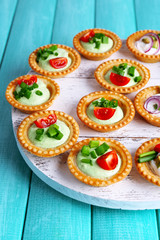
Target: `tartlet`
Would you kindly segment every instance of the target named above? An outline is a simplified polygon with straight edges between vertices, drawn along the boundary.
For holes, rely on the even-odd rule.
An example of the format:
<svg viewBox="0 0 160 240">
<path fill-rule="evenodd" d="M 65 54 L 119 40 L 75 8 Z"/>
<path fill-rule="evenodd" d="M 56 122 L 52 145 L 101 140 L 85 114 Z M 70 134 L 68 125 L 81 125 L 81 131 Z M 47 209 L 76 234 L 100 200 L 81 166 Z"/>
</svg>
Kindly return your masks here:
<svg viewBox="0 0 160 240">
<path fill-rule="evenodd" d="M 135 96 L 134 103 L 136 110 L 146 121 L 153 125 L 160 127 L 160 117 L 157 117 L 157 116 L 150 113 L 144 108 L 144 104 L 147 99 L 151 96 L 155 95 L 156 94 L 160 94 L 160 87 L 158 86 L 151 86 L 153 87 L 149 87 L 142 90 Z"/>
<path fill-rule="evenodd" d="M 156 34 L 160 33 L 160 31 L 154 30 L 141 30 L 139 31 L 138 31 L 130 35 L 127 39 L 126 44 L 129 50 L 134 54 L 137 59 L 143 62 L 154 63 L 160 61 L 160 54 L 156 55 L 148 55 L 139 51 L 136 47 L 135 44 L 136 41 L 140 39 L 140 38 L 146 34 L 150 33 L 154 33 Z"/>
<path fill-rule="evenodd" d="M 120 38 L 114 33 L 110 31 L 103 29 L 95 28 L 93 29 L 89 29 L 82 31 L 76 35 L 75 35 L 73 40 L 73 44 L 76 50 L 86 58 L 92 60 L 102 60 L 109 57 L 110 56 L 115 52 L 119 50 L 121 48 L 122 44 L 122 42 Z M 96 53 L 90 52 L 83 48 L 80 42 L 80 38 L 84 35 L 90 31 L 94 31 L 96 33 L 100 33 L 105 34 L 105 35 L 113 40 L 113 44 L 112 48 L 108 51 L 101 53 Z"/>
<path fill-rule="evenodd" d="M 81 60 L 81 58 L 79 54 L 74 49 L 64 45 L 56 44 L 49 44 L 38 48 L 31 53 L 29 57 L 29 64 L 32 69 L 36 72 L 42 75 L 54 78 L 61 78 L 70 73 L 74 71 L 79 67 Z M 48 71 L 40 67 L 37 62 L 37 53 L 40 49 L 43 50 L 47 48 L 53 47 L 51 46 L 56 46 L 61 49 L 64 49 L 67 53 L 68 51 L 68 56 L 70 57 L 72 61 L 70 66 L 67 69 L 63 70 L 55 71 L 57 72 Z"/>
<path fill-rule="evenodd" d="M 38 75 L 24 75 L 17 78 L 10 82 L 8 86 L 7 85 L 6 93 L 5 93 L 7 101 L 14 107 L 19 109 L 20 111 L 28 113 L 32 113 L 34 112 L 48 109 L 53 103 L 55 99 L 60 93 L 60 88 L 58 84 L 53 80 L 47 77 L 42 76 Z M 14 92 L 18 84 L 18 81 L 24 79 L 26 80 L 33 76 L 37 76 L 37 78 L 41 80 L 46 86 L 50 93 L 50 98 L 45 102 L 39 105 L 31 106 L 22 104 L 16 100 L 14 96 Z"/>
<path fill-rule="evenodd" d="M 150 71 L 146 67 L 139 63 L 138 62 L 127 59 L 114 59 L 116 60 L 111 60 L 103 63 L 98 66 L 94 74 L 97 81 L 101 86 L 111 91 L 113 91 L 121 93 L 129 93 L 134 92 L 140 89 L 146 85 L 150 78 Z M 131 66 L 137 67 L 136 68 L 142 78 L 137 84 L 129 87 L 122 86 L 118 86 L 110 84 L 105 78 L 105 76 L 109 70 L 110 71 L 114 66 L 120 66 L 118 65 L 123 63 L 127 63 L 130 67 Z"/>
<path fill-rule="evenodd" d="M 135 161 L 136 167 L 141 176 L 143 177 L 150 182 L 156 185 L 160 186 L 160 176 L 159 176 L 152 171 L 151 165 L 147 162 L 139 163 L 138 160 L 140 154 L 150 151 L 153 151 L 156 145 L 160 143 L 160 138 L 156 138 L 151 140 L 150 140 L 143 143 L 137 150 L 135 154 Z"/>
<path fill-rule="evenodd" d="M 23 120 L 18 128 L 17 135 L 18 140 L 22 146 L 24 148 L 30 152 L 31 153 L 41 157 L 50 157 L 58 155 L 68 150 L 73 147 L 77 140 L 79 135 L 79 127 L 77 123 L 72 116 L 69 115 L 63 112 L 50 110 L 51 111 L 41 111 L 30 115 Z M 57 119 L 58 120 L 62 122 L 68 127 L 70 131 L 68 139 L 61 145 L 60 145 L 56 147 L 49 148 L 45 148 L 39 147 L 33 144 L 29 138 L 28 135 L 29 128 L 39 119 L 47 117 L 52 114 L 56 115 Z"/>
<path fill-rule="evenodd" d="M 127 149 L 119 142 L 115 140 L 111 139 L 101 138 L 90 138 L 81 141 L 75 144 L 71 150 L 67 161 L 70 172 L 79 180 L 84 183 L 90 185 L 98 187 L 101 187 L 110 185 L 122 180 L 130 173 L 132 166 L 132 159 L 131 155 Z M 83 146 L 89 144 L 90 141 L 99 141 L 101 145 L 104 142 L 108 144 L 111 149 L 116 151 L 119 155 L 122 161 L 119 171 L 114 175 L 110 177 L 107 179 L 96 178 L 92 176 L 89 176 L 80 170 L 76 162 L 77 154 L 79 153 Z"/>
<path fill-rule="evenodd" d="M 97 131 L 104 132 L 113 131 L 123 127 L 133 120 L 135 114 L 135 110 L 133 104 L 130 99 L 125 96 L 118 93 L 105 91 L 98 91 L 89 94 L 83 97 L 82 97 L 77 106 L 77 114 L 79 118 L 84 124 L 93 129 Z M 110 99 L 114 99 L 118 100 L 118 103 L 121 108 L 122 108 L 124 115 L 124 116 L 120 121 L 116 122 L 113 124 L 109 124 L 103 125 L 95 122 L 90 119 L 87 114 L 87 109 L 88 107 L 91 103 L 100 98 Z"/>
</svg>

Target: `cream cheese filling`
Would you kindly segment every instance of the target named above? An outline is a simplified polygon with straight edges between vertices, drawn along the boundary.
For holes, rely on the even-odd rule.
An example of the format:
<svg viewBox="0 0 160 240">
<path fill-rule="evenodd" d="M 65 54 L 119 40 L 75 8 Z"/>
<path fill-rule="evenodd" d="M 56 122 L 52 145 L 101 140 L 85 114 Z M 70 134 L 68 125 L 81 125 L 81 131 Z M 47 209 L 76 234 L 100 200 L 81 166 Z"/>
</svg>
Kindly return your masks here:
<svg viewBox="0 0 160 240">
<path fill-rule="evenodd" d="M 135 69 L 134 76 L 135 77 L 130 77 L 132 76 L 128 75 L 127 71 L 128 73 L 128 69 L 130 66 L 128 65 L 126 69 L 124 71 L 124 76 L 130 78 L 130 79 L 129 83 L 124 86 L 121 87 L 129 87 L 133 86 L 137 84 L 138 83 L 134 81 L 134 78 L 140 76 L 139 71 L 138 73 L 137 69 Z M 116 86 L 118 85 L 113 84 L 110 79 L 110 76 L 111 72 L 115 72 L 111 69 L 104 75 L 104 79 L 111 85 Z"/>
<path fill-rule="evenodd" d="M 122 162 L 120 157 L 117 153 L 118 159 L 118 163 L 115 169 L 113 170 L 106 170 L 101 168 L 96 162 L 96 161 L 98 157 L 95 159 L 94 159 L 90 157 L 88 158 L 92 160 L 93 166 L 89 164 L 83 163 L 80 161 L 85 158 L 87 158 L 82 155 L 81 150 L 77 155 L 76 162 L 79 169 L 84 173 L 89 176 L 96 178 L 103 179 L 107 179 L 113 176 L 119 171 L 121 166 L 121 162 Z M 112 151 L 110 148 L 106 153 Z M 93 148 L 92 148 L 93 150 L 95 149 Z"/>
<path fill-rule="evenodd" d="M 80 41 L 81 44 L 84 49 L 90 52 L 95 53 L 103 53 L 108 51 L 112 48 L 113 44 L 113 40 L 112 39 L 108 37 L 108 43 L 102 43 L 101 42 L 100 47 L 99 49 L 95 48 L 95 43 L 92 43 Z"/>
<path fill-rule="evenodd" d="M 29 99 L 25 98 L 27 97 L 22 97 L 17 100 L 19 103 L 30 106 L 34 106 L 42 104 L 47 101 L 50 97 L 50 92 L 46 86 L 44 82 L 37 78 L 37 80 L 38 88 L 36 88 L 31 91 L 31 95 Z M 18 94 L 20 92 L 21 88 L 18 84 L 15 90 L 17 91 Z M 36 94 L 36 90 L 37 92 L 38 90 L 42 92 L 43 94 L 40 96 Z"/>
<path fill-rule="evenodd" d="M 123 120 L 124 114 L 122 108 L 118 106 L 117 105 L 116 110 L 114 114 L 110 119 L 106 120 L 101 120 L 95 117 L 94 112 L 94 106 L 91 102 L 87 109 L 87 113 L 86 111 L 88 117 L 93 121 L 99 124 L 105 125 L 109 124 L 107 125 L 113 124 L 121 120 L 122 118 Z M 96 99 L 99 101 L 100 101 L 100 99 Z"/>
<path fill-rule="evenodd" d="M 68 52 L 69 51 L 64 50 L 66 49 L 59 48 L 56 50 L 54 51 L 58 53 L 58 56 L 53 55 L 55 54 L 50 54 L 46 60 L 42 60 L 40 57 L 38 64 L 42 69 L 53 72 L 58 72 L 66 69 L 71 65 L 72 61 L 73 60 L 69 57 Z M 58 57 L 63 57 L 67 58 L 68 61 L 66 66 L 62 68 L 58 69 L 54 68 L 50 65 L 49 60 L 51 59 L 60 58 Z"/>
<path fill-rule="evenodd" d="M 57 120 L 55 124 L 59 126 L 59 130 L 63 135 L 63 137 L 59 140 L 52 138 L 49 137 L 45 134 L 47 130 L 50 127 L 44 128 L 43 140 L 39 141 L 35 139 L 36 135 L 36 131 L 38 128 L 35 124 L 31 125 L 31 126 L 28 131 L 28 136 L 30 140 L 35 146 L 45 149 L 50 148 L 54 148 L 59 146 L 66 142 L 69 137 L 70 133 L 70 129 L 69 128 L 63 121 Z"/>
</svg>

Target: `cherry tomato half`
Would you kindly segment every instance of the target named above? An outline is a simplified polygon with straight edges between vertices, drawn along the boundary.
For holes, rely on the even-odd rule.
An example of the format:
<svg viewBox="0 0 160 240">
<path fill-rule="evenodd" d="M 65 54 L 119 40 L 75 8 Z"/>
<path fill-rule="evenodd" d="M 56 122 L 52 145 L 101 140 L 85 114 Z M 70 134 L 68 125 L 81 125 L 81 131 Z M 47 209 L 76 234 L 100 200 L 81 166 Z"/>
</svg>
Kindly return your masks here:
<svg viewBox="0 0 160 240">
<path fill-rule="evenodd" d="M 54 114 L 52 114 L 46 117 L 42 118 L 41 118 L 35 121 L 34 120 L 35 125 L 39 128 L 44 128 L 48 127 L 53 124 L 57 121 L 57 116 Z"/>
<path fill-rule="evenodd" d="M 88 32 L 79 39 L 84 42 L 88 42 L 91 37 L 94 37 L 95 34 L 93 30 L 92 30 Z"/>
<path fill-rule="evenodd" d="M 30 77 L 25 79 L 18 79 L 17 82 L 19 85 L 23 82 L 27 84 L 28 85 L 32 85 L 32 84 L 37 82 L 37 76 L 34 75 Z"/>
<path fill-rule="evenodd" d="M 155 151 L 159 153 L 160 153 L 160 144 L 158 144 L 154 147 L 154 151 Z"/>
<path fill-rule="evenodd" d="M 57 57 L 59 58 L 54 58 L 49 60 L 50 65 L 54 68 L 57 69 L 63 68 L 67 65 L 68 61 L 68 59 L 64 57 Z"/>
<path fill-rule="evenodd" d="M 107 120 L 111 118 L 114 114 L 116 110 L 117 109 L 111 108 L 96 107 L 94 109 L 94 113 L 95 117 L 101 120 Z"/>
<path fill-rule="evenodd" d="M 114 84 L 118 86 L 124 86 L 128 84 L 130 80 L 130 78 L 123 76 L 120 75 L 115 73 L 111 72 L 110 77 L 110 81 Z"/>
<path fill-rule="evenodd" d="M 111 170 L 115 169 L 118 163 L 118 157 L 116 151 L 112 150 L 114 151 L 111 151 L 99 157 L 96 161 L 98 165 L 102 168 L 106 170 Z"/>
</svg>

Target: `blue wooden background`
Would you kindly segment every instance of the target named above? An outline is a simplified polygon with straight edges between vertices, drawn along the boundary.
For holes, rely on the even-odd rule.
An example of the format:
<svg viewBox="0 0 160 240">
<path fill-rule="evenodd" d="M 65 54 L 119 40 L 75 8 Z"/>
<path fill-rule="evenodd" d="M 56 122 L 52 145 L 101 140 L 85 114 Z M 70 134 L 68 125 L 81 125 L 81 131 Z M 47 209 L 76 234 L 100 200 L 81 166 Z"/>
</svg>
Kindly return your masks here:
<svg viewBox="0 0 160 240">
<path fill-rule="evenodd" d="M 82 30 L 95 27 L 104 28 L 115 32 L 123 39 L 128 37 L 131 33 L 141 29 L 158 29 L 160 25 L 160 1 L 156 0 L 86 0 L 0 0 L 0 79 L 1 83 L 0 88 L 0 125 L 1 129 L 0 134 L 0 240 L 17 240 L 21 239 L 30 240 L 48 239 L 59 240 L 108 240 L 127 239 L 155 240 L 159 239 L 160 223 L 160 210 L 126 211 L 101 208 L 88 205 L 68 198 L 50 188 L 35 176 L 24 162 L 17 148 L 12 129 L 11 118 L 11 108 L 5 99 L 5 90 L 9 82 L 18 76 L 26 74 L 29 70 L 28 59 L 29 54 L 36 48 L 42 45 L 53 43 L 61 43 L 72 47 L 72 40 L 74 35 Z"/>
</svg>

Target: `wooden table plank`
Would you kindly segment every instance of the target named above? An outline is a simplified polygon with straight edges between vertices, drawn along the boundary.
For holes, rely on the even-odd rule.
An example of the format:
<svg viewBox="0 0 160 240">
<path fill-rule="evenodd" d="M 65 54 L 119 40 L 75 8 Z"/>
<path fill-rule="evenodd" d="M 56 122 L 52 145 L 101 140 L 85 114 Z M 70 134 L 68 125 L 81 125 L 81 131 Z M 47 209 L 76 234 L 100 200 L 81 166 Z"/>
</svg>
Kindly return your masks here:
<svg viewBox="0 0 160 240">
<path fill-rule="evenodd" d="M 51 189 L 44 184 L 33 176 L 33 180 L 31 184 L 31 189 L 29 201 L 28 210 L 25 226 L 24 239 L 45 239 L 46 233 L 47 231 L 47 239 L 56 239 L 61 240 L 65 239 L 71 240 L 69 239 L 83 240 L 90 239 L 91 231 L 90 227 L 91 225 L 91 208 L 90 206 L 63 196 L 55 191 Z M 66 44 L 72 47 L 73 34 L 77 33 L 85 28 L 90 28 L 94 27 L 94 1 L 89 0 L 86 5 L 86 0 L 80 1 L 77 0 L 73 2 L 72 0 L 67 1 L 67 5 L 65 0 L 59 0 L 57 4 L 55 19 L 53 26 L 53 31 L 52 42 L 57 43 Z M 48 216 L 48 220 L 44 217 L 44 220 L 36 220 L 42 217 L 40 216 Z M 41 190 L 37 190 L 37 184 L 39 187 L 42 185 Z M 81 13 L 80 9 L 83 9 L 83 19 Z M 71 13 L 71 5 L 74 10 Z M 48 224 L 43 224 L 46 220 Z M 60 81 L 66 81 L 64 78 Z M 37 232 L 41 233 L 37 236 Z M 56 79 L 57 83 L 61 80 L 57 80 Z M 41 194 L 45 191 L 44 195 Z M 88 21 L 88 25 L 86 24 Z"/>
<path fill-rule="evenodd" d="M 96 27 L 107 29 L 112 31 L 119 35 L 119 37 L 123 39 L 127 38 L 130 34 L 136 31 L 135 17 L 134 6 L 134 0 L 127 0 L 123 1 L 115 0 L 103 0 L 99 1 L 96 1 L 96 19 L 95 24 L 96 22 Z"/>
<path fill-rule="evenodd" d="M 57 6 L 56 16 L 53 29 L 53 34 L 52 41 L 53 43 L 57 43 L 64 44 L 68 46 L 73 47 L 73 37 L 79 32 L 86 29 L 95 27 L 94 26 L 94 19 L 95 7 L 94 0 L 87 0 L 87 4 L 84 0 L 82 1 L 74 0 L 68 0 L 66 4 L 66 0 L 59 0 Z"/>
<path fill-rule="evenodd" d="M 1 43 L 0 52 L 0 63 L 1 63 L 3 55 L 7 42 L 7 40 L 9 36 L 10 30 L 14 16 L 15 13 L 18 0 L 1 0 L 0 5 L 0 38 Z"/>
<path fill-rule="evenodd" d="M 67 197 L 63 195 L 52 189 L 40 180 L 33 174 L 33 176 L 30 194 L 29 203 L 25 227 L 23 240 L 53 239 L 62 240 L 72 240 L 70 239 L 83 240 L 90 239 L 91 227 L 91 217 L 89 209 L 89 205 L 82 203 Z"/>
<path fill-rule="evenodd" d="M 22 234 L 29 188 L 31 172 L 25 163 L 18 151 L 13 134 L 11 120 L 11 108 L 5 99 L 5 90 L 9 82 L 16 77 L 26 73 L 29 68 L 28 63 L 28 55 L 34 48 L 42 44 L 46 44 L 47 37 L 50 41 L 52 27 L 49 23 L 53 20 L 55 1 L 46 0 L 45 2 L 42 0 L 37 1 L 29 0 L 21 0 L 18 5 L 10 36 L 2 64 L 0 75 L 1 82 L 0 97 L 2 105 L 0 109 L 1 121 L 0 147 L 1 149 L 0 153 L 1 155 L 0 162 L 1 166 L 0 171 L 0 178 L 2 182 L 0 189 L 0 239 L 21 239 L 21 234 Z M 47 17 L 43 17 L 43 13 L 47 13 Z"/>
<path fill-rule="evenodd" d="M 155 211 L 150 210 L 142 211 L 130 211 L 109 209 L 94 207 L 93 216 L 93 224 L 92 222 L 93 234 L 92 239 L 97 240 L 111 239 L 115 240 L 126 239 L 133 240 L 137 239 L 146 240 L 150 239 L 151 240 L 159 240 L 158 235 L 156 218 Z"/>
<path fill-rule="evenodd" d="M 159 30 L 160 28 L 160 1 L 155 0 L 149 1 L 151 0 L 142 0 L 144 1 L 135 0 L 135 7 L 136 15 L 137 27 L 137 31 L 140 30 L 148 29 Z"/>
</svg>

